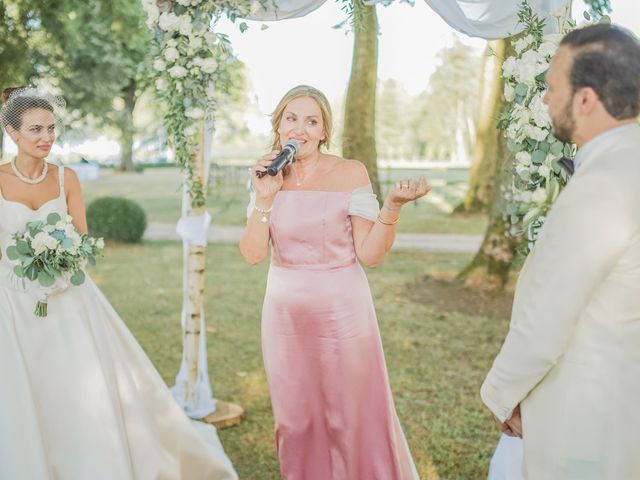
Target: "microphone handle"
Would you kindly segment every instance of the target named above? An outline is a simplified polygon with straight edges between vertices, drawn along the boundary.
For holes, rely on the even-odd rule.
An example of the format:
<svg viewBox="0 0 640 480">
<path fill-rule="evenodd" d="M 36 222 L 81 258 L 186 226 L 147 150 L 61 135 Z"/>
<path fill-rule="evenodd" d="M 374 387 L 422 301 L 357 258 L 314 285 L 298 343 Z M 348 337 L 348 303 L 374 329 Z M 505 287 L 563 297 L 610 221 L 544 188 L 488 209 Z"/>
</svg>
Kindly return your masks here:
<svg viewBox="0 0 640 480">
<path fill-rule="evenodd" d="M 266 172 L 271 176 L 275 176 L 281 170 L 291 162 L 294 152 L 289 148 L 285 147 L 282 152 L 278 155 L 268 167 Z"/>
</svg>

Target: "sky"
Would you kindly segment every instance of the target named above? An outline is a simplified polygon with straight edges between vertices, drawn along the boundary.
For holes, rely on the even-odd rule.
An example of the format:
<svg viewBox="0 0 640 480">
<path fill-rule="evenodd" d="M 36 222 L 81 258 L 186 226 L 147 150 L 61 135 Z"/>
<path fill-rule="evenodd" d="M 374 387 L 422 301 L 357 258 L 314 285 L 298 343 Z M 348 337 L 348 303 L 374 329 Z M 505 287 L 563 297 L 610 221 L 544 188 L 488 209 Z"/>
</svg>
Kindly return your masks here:
<svg viewBox="0 0 640 480">
<path fill-rule="evenodd" d="M 220 20 L 218 30 L 229 35 L 236 55 L 245 63 L 252 97 L 258 111 L 247 116 L 248 127 L 255 133 L 270 133 L 269 115 L 285 91 L 298 84 L 311 84 L 325 93 L 332 102 L 342 98 L 346 91 L 350 71 L 353 42 L 353 34 L 331 27 L 345 20 L 345 14 L 340 9 L 341 3 L 334 0 L 327 0 L 323 6 L 303 18 L 271 22 L 246 21 L 250 28 L 243 33 L 228 20 Z M 431 74 L 438 64 L 437 53 L 458 38 L 481 54 L 486 43 L 483 39 L 471 38 L 456 32 L 449 26 L 422 0 L 415 0 L 415 6 L 397 0 L 388 7 L 376 6 L 381 34 L 379 43 L 378 74 L 380 80 L 396 79 L 409 94 L 417 94 L 426 88 Z M 77 145 L 56 146 L 56 154 L 78 153 L 91 158 L 118 156 L 119 144 L 115 140 L 102 137 Z M 614 22 L 626 27 L 640 36 L 640 0 L 611 0 L 613 11 L 611 15 Z M 573 0 L 574 18 L 581 19 L 585 8 L 582 0 Z M 8 152 L 13 153 L 13 143 L 6 142 Z"/>
<path fill-rule="evenodd" d="M 250 130 L 265 133 L 269 131 L 268 115 L 281 97 L 290 88 L 299 84 L 311 84 L 325 93 L 331 102 L 345 95 L 350 70 L 353 41 L 353 34 L 331 28 L 345 19 L 345 14 L 340 9 L 341 2 L 327 0 L 323 6 L 303 18 L 269 22 L 246 21 L 249 27 L 243 34 L 228 20 L 219 21 L 218 30 L 228 34 L 236 54 L 246 65 L 248 77 L 261 114 L 250 116 L 248 120 Z M 468 37 L 453 30 L 423 0 L 416 0 L 414 6 L 396 1 L 386 8 L 378 4 L 377 10 L 380 28 L 378 67 L 380 80 L 395 79 L 411 94 L 417 94 L 426 88 L 430 76 L 437 65 L 437 53 L 458 38 L 481 54 L 486 44 L 484 40 Z M 640 35 L 640 0 L 612 0 L 613 11 L 612 20 Z M 585 8 L 582 0 L 573 0 L 574 18 L 581 19 Z"/>
</svg>

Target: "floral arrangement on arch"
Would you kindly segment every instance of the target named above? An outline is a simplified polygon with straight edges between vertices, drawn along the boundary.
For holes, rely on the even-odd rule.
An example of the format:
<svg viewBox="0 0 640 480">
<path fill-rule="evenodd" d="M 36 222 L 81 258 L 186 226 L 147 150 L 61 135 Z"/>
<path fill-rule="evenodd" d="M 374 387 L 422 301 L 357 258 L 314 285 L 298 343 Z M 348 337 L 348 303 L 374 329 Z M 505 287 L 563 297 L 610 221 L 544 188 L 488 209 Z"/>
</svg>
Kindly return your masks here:
<svg viewBox="0 0 640 480">
<path fill-rule="evenodd" d="M 225 35 L 216 33 L 212 28 L 221 15 L 225 14 L 233 21 L 244 12 L 248 12 L 254 3 L 250 0 L 140 0 L 147 15 L 147 26 L 154 34 L 152 49 L 153 62 L 151 74 L 158 98 L 166 104 L 165 124 L 170 142 L 174 148 L 176 161 L 186 172 L 188 189 L 192 206 L 201 207 L 205 202 L 205 194 L 191 160 L 196 156 L 201 131 L 205 119 L 213 120 L 216 108 L 215 91 L 227 91 L 230 79 L 226 66 L 233 57 L 229 40 Z"/>
<path fill-rule="evenodd" d="M 507 139 L 507 147 L 514 156 L 513 182 L 510 190 L 504 192 L 507 202 L 505 219 L 509 227 L 505 234 L 514 238 L 523 237 L 522 253 L 527 254 L 533 247 L 548 210 L 568 180 L 568 175 L 558 162 L 564 156 L 570 159 L 574 154 L 574 146 L 560 141 L 553 136 L 548 111 L 543 99 L 546 89 L 545 77 L 551 60 L 563 36 L 577 26 L 569 16 L 569 10 L 556 12 L 551 15 L 558 23 L 558 33 L 544 34 L 545 21 L 538 18 L 526 0 L 522 5 L 518 15 L 520 23 L 525 27 L 522 34 L 513 41 L 515 56 L 507 57 L 503 64 L 504 92 L 506 106 L 499 119 L 498 126 L 504 133 Z"/>
</svg>

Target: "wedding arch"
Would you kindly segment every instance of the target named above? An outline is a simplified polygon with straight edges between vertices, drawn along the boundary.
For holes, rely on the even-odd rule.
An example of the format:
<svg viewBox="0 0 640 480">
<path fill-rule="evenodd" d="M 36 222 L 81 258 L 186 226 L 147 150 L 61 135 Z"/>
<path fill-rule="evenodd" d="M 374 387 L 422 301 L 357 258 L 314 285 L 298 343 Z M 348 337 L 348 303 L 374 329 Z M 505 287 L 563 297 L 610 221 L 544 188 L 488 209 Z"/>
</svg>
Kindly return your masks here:
<svg viewBox="0 0 640 480">
<path fill-rule="evenodd" d="M 153 33 L 154 81 L 157 95 L 166 105 L 165 126 L 178 163 L 184 172 L 182 214 L 176 228 L 183 241 L 183 295 L 182 312 L 183 358 L 172 392 L 189 417 L 200 419 L 210 416 L 219 404 L 213 396 L 207 369 L 205 330 L 205 314 L 203 306 L 205 259 L 207 232 L 211 219 L 205 208 L 207 185 L 217 102 L 226 89 L 230 78 L 226 65 L 232 56 L 232 49 L 227 37 L 216 32 L 217 20 L 224 14 L 234 21 L 241 18 L 265 21 L 276 21 L 304 16 L 320 7 L 326 0 L 140 0 L 148 16 L 147 25 Z M 527 38 L 505 74 L 509 79 L 505 93 L 512 107 L 509 111 L 520 127 L 512 136 L 511 144 L 522 160 L 535 161 L 537 180 L 544 174 L 561 174 L 554 171 L 552 162 L 561 153 L 560 148 L 549 136 L 548 119 L 544 119 L 538 107 L 541 84 L 536 78 L 552 52 L 553 46 L 541 35 Z M 424 0 L 428 5 L 454 29 L 467 35 L 487 39 L 507 38 L 528 28 L 521 20 L 522 3 L 512 0 Z M 570 0 L 527 0 L 532 14 L 540 19 L 551 19 L 545 27 L 556 32 L 563 26 L 554 20 L 569 10 Z M 545 190 L 545 194 L 518 195 L 510 213 L 515 218 L 521 217 L 528 201 L 549 202 L 551 195 Z M 336 0 L 348 5 L 355 1 L 367 5 L 394 3 L 388 0 Z M 535 183 L 525 182 L 522 191 L 537 189 Z M 541 207 L 534 220 L 545 213 Z"/>
</svg>

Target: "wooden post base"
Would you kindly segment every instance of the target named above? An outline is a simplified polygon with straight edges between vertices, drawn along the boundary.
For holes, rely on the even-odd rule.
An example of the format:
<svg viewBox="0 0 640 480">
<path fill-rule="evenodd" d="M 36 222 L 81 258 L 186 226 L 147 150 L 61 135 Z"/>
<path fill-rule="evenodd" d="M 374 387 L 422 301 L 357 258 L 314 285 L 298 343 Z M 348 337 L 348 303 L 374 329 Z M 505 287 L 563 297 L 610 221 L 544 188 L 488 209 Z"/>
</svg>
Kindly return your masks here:
<svg viewBox="0 0 640 480">
<path fill-rule="evenodd" d="M 218 400 L 216 404 L 216 411 L 200 420 L 201 421 L 206 423 L 213 424 L 216 428 L 220 429 L 239 424 L 244 419 L 245 413 L 244 409 L 239 405 L 232 403 Z"/>
</svg>

